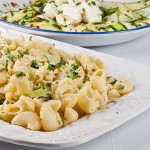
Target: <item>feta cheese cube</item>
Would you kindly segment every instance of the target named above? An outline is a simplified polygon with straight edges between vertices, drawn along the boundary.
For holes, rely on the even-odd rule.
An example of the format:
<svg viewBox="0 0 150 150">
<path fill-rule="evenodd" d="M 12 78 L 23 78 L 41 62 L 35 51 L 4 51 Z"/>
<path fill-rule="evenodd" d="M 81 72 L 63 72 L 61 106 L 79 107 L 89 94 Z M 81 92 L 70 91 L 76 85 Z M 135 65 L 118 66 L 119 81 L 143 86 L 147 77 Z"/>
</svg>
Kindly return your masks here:
<svg viewBox="0 0 150 150">
<path fill-rule="evenodd" d="M 57 8 L 59 11 L 62 11 L 63 16 L 69 18 L 75 22 L 81 22 L 82 20 L 81 11 L 76 7 L 71 6 L 68 4 L 63 4 Z"/>
<path fill-rule="evenodd" d="M 91 2 L 82 2 L 81 5 L 80 4 L 78 8 L 83 10 L 84 11 L 83 14 L 83 21 L 87 22 L 88 23 L 101 22 L 102 20 L 102 12 L 99 7 L 100 6 L 95 3 L 94 2 L 94 6 Z"/>
<path fill-rule="evenodd" d="M 51 19 L 55 18 L 58 13 L 58 11 L 55 5 L 53 4 L 55 3 L 49 3 L 44 7 L 43 11 L 44 11 L 46 16 L 50 17 Z"/>
<path fill-rule="evenodd" d="M 55 0 L 55 4 L 58 6 L 59 6 L 65 2 L 67 2 L 67 0 Z"/>
<path fill-rule="evenodd" d="M 56 16 L 56 20 L 59 25 L 65 26 L 66 24 L 64 18 L 62 14 L 60 14 Z"/>
</svg>

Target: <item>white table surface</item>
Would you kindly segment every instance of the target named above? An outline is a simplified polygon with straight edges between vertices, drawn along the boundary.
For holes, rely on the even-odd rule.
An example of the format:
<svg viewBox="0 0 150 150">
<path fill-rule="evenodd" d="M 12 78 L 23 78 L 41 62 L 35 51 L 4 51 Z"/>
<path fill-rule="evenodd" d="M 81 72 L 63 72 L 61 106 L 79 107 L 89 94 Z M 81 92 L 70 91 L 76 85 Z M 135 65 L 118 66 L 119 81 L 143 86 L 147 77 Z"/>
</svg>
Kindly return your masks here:
<svg viewBox="0 0 150 150">
<path fill-rule="evenodd" d="M 150 150 L 150 110 L 147 110 L 147 111 L 137 117 L 115 129 L 91 141 L 82 145 L 73 148 L 63 149 L 66 150 Z M 150 33 L 148 33 L 148 34 L 134 41 L 112 46 L 101 47 L 89 48 L 91 49 L 105 53 L 136 61 L 150 66 Z M 32 148 L 10 144 L 4 142 L 0 142 L 0 150 L 42 150 L 44 149 L 40 149 Z"/>
</svg>

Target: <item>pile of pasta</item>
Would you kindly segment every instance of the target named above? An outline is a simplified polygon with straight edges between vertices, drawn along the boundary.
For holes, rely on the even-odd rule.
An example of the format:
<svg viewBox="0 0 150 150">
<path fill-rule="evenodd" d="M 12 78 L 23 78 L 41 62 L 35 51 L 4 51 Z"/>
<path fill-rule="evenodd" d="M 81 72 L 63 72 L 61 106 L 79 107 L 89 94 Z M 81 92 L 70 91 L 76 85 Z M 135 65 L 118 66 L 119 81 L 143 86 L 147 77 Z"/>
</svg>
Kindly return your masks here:
<svg viewBox="0 0 150 150">
<path fill-rule="evenodd" d="M 91 114 L 100 109 L 104 109 L 108 102 L 115 100 L 121 96 L 130 92 L 133 90 L 133 86 L 125 76 L 119 80 L 106 74 L 104 70 L 105 66 L 103 62 L 99 59 L 85 54 L 69 54 L 60 50 L 56 49 L 54 44 L 50 44 L 39 40 L 32 40 L 32 37 L 26 41 L 23 36 L 19 36 L 16 40 L 7 39 L 2 37 L 0 39 L 0 119 L 15 125 L 21 126 L 33 130 L 38 130 L 50 132 L 74 122 L 83 116 Z"/>
</svg>

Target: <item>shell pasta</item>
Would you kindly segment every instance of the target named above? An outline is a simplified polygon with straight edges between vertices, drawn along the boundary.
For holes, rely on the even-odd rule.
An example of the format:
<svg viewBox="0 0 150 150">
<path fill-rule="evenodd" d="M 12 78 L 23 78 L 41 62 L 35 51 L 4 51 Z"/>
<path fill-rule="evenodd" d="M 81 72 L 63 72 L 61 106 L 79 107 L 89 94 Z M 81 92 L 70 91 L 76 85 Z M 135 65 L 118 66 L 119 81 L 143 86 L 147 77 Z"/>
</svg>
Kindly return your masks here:
<svg viewBox="0 0 150 150">
<path fill-rule="evenodd" d="M 117 79 L 109 75 L 105 72 L 105 64 L 99 59 L 95 57 L 84 54 L 69 54 L 55 48 L 55 45 L 47 43 L 42 41 L 30 39 L 26 41 L 22 35 L 18 39 L 14 40 L 8 39 L 1 37 L 0 40 L 0 119 L 9 123 L 33 130 L 50 132 L 72 123 L 84 116 L 91 114 L 100 109 L 104 109 L 109 102 L 114 101 L 133 90 L 133 86 L 129 80 L 125 77 Z"/>
</svg>

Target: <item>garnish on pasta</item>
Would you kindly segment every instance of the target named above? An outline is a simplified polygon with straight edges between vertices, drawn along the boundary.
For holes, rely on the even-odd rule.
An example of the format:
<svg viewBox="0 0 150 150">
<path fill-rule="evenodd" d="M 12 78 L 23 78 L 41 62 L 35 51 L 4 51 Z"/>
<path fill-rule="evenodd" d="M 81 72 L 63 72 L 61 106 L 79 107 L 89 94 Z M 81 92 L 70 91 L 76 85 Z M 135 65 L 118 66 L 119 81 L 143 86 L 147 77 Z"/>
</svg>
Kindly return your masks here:
<svg viewBox="0 0 150 150">
<path fill-rule="evenodd" d="M 120 97 L 132 91 L 134 87 L 126 77 L 122 77 L 121 79 L 117 79 L 109 75 L 105 72 L 105 65 L 101 60 L 95 57 L 84 54 L 70 54 L 56 49 L 54 45 L 38 40 L 34 40 L 31 38 L 26 41 L 21 35 L 19 39 L 13 40 L 1 37 L 0 40 L 0 119 L 10 123 L 14 125 L 18 125 L 33 130 L 43 130 L 49 132 L 53 131 L 76 121 L 80 118 L 86 115 L 91 114 L 100 109 L 104 109 L 107 104 L 111 101 L 117 100 Z"/>
</svg>

